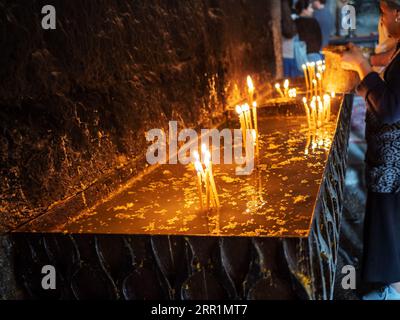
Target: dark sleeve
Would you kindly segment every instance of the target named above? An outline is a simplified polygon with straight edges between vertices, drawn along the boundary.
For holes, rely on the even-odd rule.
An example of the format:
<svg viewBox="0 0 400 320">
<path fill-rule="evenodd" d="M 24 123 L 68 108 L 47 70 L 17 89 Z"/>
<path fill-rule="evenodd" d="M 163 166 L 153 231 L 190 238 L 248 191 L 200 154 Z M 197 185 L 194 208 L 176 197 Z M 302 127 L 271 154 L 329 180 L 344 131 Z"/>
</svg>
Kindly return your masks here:
<svg viewBox="0 0 400 320">
<path fill-rule="evenodd" d="M 365 77 L 357 88 L 357 93 L 363 97 L 368 102 L 368 106 L 383 123 L 390 125 L 400 121 L 400 60 L 397 60 L 396 66 L 392 66 L 387 75 L 387 81 L 382 80 L 376 72 L 372 72 Z"/>
<path fill-rule="evenodd" d="M 286 38 L 290 39 L 294 37 L 297 33 L 297 30 L 296 25 L 291 16 L 291 12 L 290 5 L 288 0 L 282 0 L 281 3 L 281 15 L 282 35 Z"/>
</svg>

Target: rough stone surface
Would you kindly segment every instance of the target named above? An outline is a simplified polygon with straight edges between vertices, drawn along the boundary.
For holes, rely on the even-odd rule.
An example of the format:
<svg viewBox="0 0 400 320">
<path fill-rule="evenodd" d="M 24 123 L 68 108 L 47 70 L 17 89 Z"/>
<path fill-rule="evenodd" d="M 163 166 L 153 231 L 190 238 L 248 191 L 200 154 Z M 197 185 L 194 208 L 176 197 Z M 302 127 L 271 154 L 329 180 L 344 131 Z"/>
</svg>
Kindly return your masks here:
<svg viewBox="0 0 400 320">
<path fill-rule="evenodd" d="M 151 128 L 166 128 L 168 120 L 175 120 L 189 128 L 201 124 L 210 126 L 220 118 L 229 104 L 240 96 L 234 86 L 243 87 L 246 74 L 258 74 L 258 79 L 268 79 L 275 71 L 276 51 L 271 40 L 272 30 L 279 25 L 271 19 L 271 7 L 274 2 L 260 0 L 168 1 L 155 0 L 145 1 L 44 1 L 0 0 L 0 30 L 2 34 L 0 41 L 0 80 L 0 231 L 12 229 L 46 211 L 53 203 L 77 194 L 117 168 L 131 165 L 133 175 L 145 165 L 141 160 L 146 149 L 145 132 Z M 57 10 L 57 31 L 45 31 L 41 29 L 41 7 L 46 4 L 53 4 Z"/>
</svg>

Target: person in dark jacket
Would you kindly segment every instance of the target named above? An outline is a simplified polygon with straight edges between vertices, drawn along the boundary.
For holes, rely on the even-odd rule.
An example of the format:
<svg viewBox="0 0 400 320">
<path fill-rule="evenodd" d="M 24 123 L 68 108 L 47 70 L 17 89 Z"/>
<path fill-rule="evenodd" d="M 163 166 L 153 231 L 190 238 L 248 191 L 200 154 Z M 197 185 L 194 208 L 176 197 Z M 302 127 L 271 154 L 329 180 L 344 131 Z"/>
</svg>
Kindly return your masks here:
<svg viewBox="0 0 400 320">
<path fill-rule="evenodd" d="M 348 51 L 343 54 L 342 61 L 342 68 L 357 71 L 362 80 L 356 91 L 366 100 L 367 109 L 366 124 L 367 153 L 366 158 L 366 178 L 368 190 L 364 229 L 363 280 L 369 283 L 386 284 L 381 290 L 372 292 L 362 298 L 366 300 L 400 300 L 400 41 L 400 0 L 381 0 L 380 4 L 382 21 L 391 37 L 397 40 L 396 50 L 382 75 L 374 72 L 368 60 L 364 56 L 361 50 L 353 44 L 349 45 Z"/>
<path fill-rule="evenodd" d="M 295 21 L 300 40 L 305 42 L 307 46 L 307 53 L 309 62 L 314 62 L 322 59 L 320 52 L 322 48 L 322 35 L 320 26 L 317 20 L 313 16 L 313 12 L 312 2 L 308 0 L 300 0 L 295 4 L 296 11 L 299 16 L 299 18 Z"/>
</svg>

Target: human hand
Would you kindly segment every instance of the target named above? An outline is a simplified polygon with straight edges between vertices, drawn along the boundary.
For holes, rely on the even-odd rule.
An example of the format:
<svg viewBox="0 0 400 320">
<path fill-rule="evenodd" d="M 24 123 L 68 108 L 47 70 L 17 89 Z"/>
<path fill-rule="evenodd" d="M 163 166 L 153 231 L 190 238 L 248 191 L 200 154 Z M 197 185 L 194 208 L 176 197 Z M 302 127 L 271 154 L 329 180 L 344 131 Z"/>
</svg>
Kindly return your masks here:
<svg viewBox="0 0 400 320">
<path fill-rule="evenodd" d="M 341 67 L 346 70 L 351 70 L 357 72 L 362 80 L 366 75 L 372 71 L 372 68 L 368 60 L 365 58 L 361 49 L 352 43 L 348 44 L 348 51 L 346 51 L 342 54 L 341 63 Z"/>
</svg>

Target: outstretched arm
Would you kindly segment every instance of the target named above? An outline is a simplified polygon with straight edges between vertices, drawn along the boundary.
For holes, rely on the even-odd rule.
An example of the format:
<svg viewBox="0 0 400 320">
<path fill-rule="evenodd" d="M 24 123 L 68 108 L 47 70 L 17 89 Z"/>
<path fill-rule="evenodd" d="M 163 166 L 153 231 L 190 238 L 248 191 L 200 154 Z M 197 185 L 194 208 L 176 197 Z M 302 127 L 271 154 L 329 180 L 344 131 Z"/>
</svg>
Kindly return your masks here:
<svg viewBox="0 0 400 320">
<path fill-rule="evenodd" d="M 372 68 L 368 61 L 363 55 L 361 50 L 353 44 L 349 44 L 349 50 L 343 54 L 342 61 L 342 65 L 344 69 L 357 71 L 362 81 L 361 82 L 357 89 L 357 93 L 364 97 L 367 102 L 369 107 L 376 115 L 381 122 L 387 124 L 392 124 L 400 121 L 400 59 L 398 58 L 394 61 L 390 68 L 390 74 L 388 74 L 388 80 L 384 81 L 377 73 L 372 71 Z"/>
<path fill-rule="evenodd" d="M 395 48 L 392 49 L 386 52 L 384 52 L 377 54 L 371 56 L 370 61 L 372 66 L 383 67 L 388 65 L 392 57 L 395 52 Z"/>
</svg>

